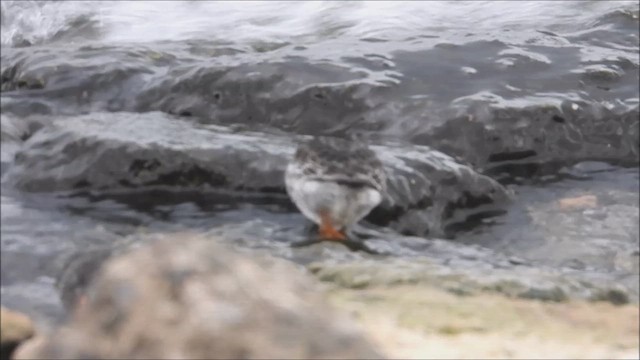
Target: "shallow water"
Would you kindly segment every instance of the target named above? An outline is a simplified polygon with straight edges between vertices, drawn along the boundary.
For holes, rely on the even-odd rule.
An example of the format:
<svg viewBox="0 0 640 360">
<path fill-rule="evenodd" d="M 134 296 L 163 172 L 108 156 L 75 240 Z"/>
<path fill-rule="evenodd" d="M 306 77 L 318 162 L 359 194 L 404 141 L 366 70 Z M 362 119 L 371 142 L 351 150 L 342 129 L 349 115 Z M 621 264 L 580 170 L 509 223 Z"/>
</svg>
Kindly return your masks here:
<svg viewBox="0 0 640 360">
<path fill-rule="evenodd" d="M 431 146 L 515 186 L 517 199 L 504 216 L 460 225 L 455 241 L 481 245 L 552 266 L 577 268 L 578 264 L 616 279 L 634 275 L 633 261 L 638 244 L 637 207 L 638 188 L 639 12 L 636 1 L 547 1 L 309 2 L 99 1 L 1 1 L 2 138 L 2 174 L 6 173 L 33 133 L 49 125 L 49 119 L 104 112 L 168 113 L 182 116 L 200 131 L 217 131 L 215 126 L 251 131 L 265 139 L 284 134 L 364 134 L 376 142 L 390 141 Z M 2 179 L 2 303 L 47 320 L 61 315 L 53 279 L 65 255 L 89 247 L 107 246 L 125 236 L 147 232 L 224 230 L 248 233 L 265 241 L 248 241 L 242 246 L 269 249 L 278 254 L 283 244 L 304 237 L 306 222 L 283 193 L 250 193 L 211 189 L 143 188 L 106 192 L 85 189 L 71 193 L 37 193 L 15 188 Z M 539 230 L 552 221 L 540 215 L 556 198 L 588 193 L 604 197 L 599 206 L 612 223 L 600 222 L 602 215 L 583 214 L 556 225 L 552 234 Z M 592 160 L 608 168 L 577 180 L 565 176 L 576 163 L 589 165 Z M 599 223 L 624 229 L 626 235 L 612 229 L 600 231 L 602 241 L 591 239 L 575 249 L 581 235 L 598 229 Z M 409 251 L 389 240 L 391 255 L 402 256 Z M 155 137 L 139 129 L 129 137 L 141 137 L 140 144 Z M 147 131 L 171 131 L 150 126 Z"/>
<path fill-rule="evenodd" d="M 106 45 L 127 42 L 150 43 L 158 41 L 204 39 L 241 44 L 255 42 L 288 42 L 304 45 L 334 40 L 356 41 L 360 39 L 373 38 L 395 42 L 417 37 L 441 36 L 445 38 L 478 36 L 484 40 L 490 40 L 486 35 L 527 38 L 539 31 L 554 32 L 570 35 L 598 29 L 609 30 L 617 26 L 625 27 L 624 17 L 637 16 L 637 3 L 633 1 L 566 1 L 550 2 L 528 1 L 464 1 L 398 2 L 376 1 L 314 2 L 277 1 L 267 2 L 239 2 L 168 1 L 161 3 L 138 1 L 123 2 L 117 1 L 85 2 L 7 1 L 3 4 L 2 45 L 11 45 L 24 40 L 34 43 L 61 42 L 98 40 Z M 619 20 L 606 23 L 607 18 Z"/>
</svg>

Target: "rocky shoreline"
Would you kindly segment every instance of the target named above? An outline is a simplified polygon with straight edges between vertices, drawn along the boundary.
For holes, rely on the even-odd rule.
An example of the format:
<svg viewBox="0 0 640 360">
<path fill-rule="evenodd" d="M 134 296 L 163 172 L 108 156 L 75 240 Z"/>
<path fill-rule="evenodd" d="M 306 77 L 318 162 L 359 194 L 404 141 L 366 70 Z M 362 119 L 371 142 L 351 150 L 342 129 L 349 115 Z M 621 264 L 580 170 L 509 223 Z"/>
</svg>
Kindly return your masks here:
<svg viewBox="0 0 640 360">
<path fill-rule="evenodd" d="M 428 147 L 381 141 L 373 145 L 389 172 L 389 196 L 355 229 L 370 252 L 353 251 L 341 244 L 321 243 L 306 247 L 290 246 L 306 237 L 305 220 L 297 213 L 284 193 L 282 173 L 296 142 L 307 137 L 272 134 L 267 136 L 245 129 L 215 125 L 195 125 L 182 118 L 160 113 L 139 114 L 114 112 L 65 117 L 31 117 L 29 122 L 3 122 L 3 146 L 14 144 L 11 164 L 3 169 L 3 184 L 29 194 L 50 193 L 67 209 L 77 208 L 76 199 L 122 203 L 133 210 L 128 198 L 146 198 L 147 207 L 177 206 L 171 201 L 184 201 L 193 193 L 195 204 L 207 196 L 205 203 L 229 207 L 230 218 L 221 218 L 215 226 L 185 223 L 157 226 L 152 219 L 148 229 L 124 225 L 116 232 L 105 231 L 100 240 L 50 265 L 57 277 L 56 286 L 69 317 L 60 325 L 48 326 L 20 352 L 17 358 L 158 356 L 158 351 L 196 355 L 188 351 L 216 352 L 210 348 L 185 347 L 180 343 L 173 343 L 174 348 L 126 348 L 110 354 L 109 335 L 93 329 L 93 340 L 104 339 L 104 344 L 85 349 L 90 342 L 79 338 L 105 309 L 95 309 L 77 320 L 77 304 L 85 304 L 90 289 L 101 284 L 101 265 L 127 257 L 130 251 L 153 251 L 157 239 L 167 238 L 169 264 L 192 235 L 181 235 L 181 229 L 190 229 L 202 243 L 219 243 L 250 259 L 266 257 L 305 274 L 312 292 L 339 308 L 360 314 L 351 320 L 364 344 L 342 353 L 337 343 L 326 344 L 325 352 L 281 352 L 285 347 L 273 349 L 273 356 L 315 358 L 348 357 L 467 357 L 471 354 L 452 351 L 456 341 L 477 343 L 477 351 L 489 357 L 526 357 L 528 352 L 589 358 L 587 348 L 581 345 L 597 334 L 583 331 L 575 343 L 560 341 L 531 326 L 529 337 L 493 324 L 491 319 L 470 316 L 494 302 L 512 310 L 510 322 L 534 310 L 545 314 L 561 311 L 578 312 L 581 321 L 617 328 L 602 317 L 588 315 L 589 311 L 604 312 L 621 321 L 638 312 L 638 192 L 631 185 L 639 179 L 636 171 L 593 161 L 562 167 L 540 192 L 522 185 L 497 182 L 459 157 L 452 157 Z M 639 348 L 626 334 L 638 334 L 637 326 L 626 324 L 624 337 L 600 339 L 588 350 L 610 358 L 627 358 Z M 203 336 L 207 329 L 158 325 L 159 329 L 176 332 L 159 336 Z M 267 347 L 218 354 L 223 358 L 246 353 L 248 358 L 260 358 Z M 570 318 L 553 319 L 552 330 L 569 328 Z M 134 261 L 129 274 L 138 274 L 150 266 Z M 130 330 L 145 343 L 151 334 L 140 329 Z M 239 202 L 252 205 L 247 214 L 231 205 Z M 416 314 L 416 322 L 406 322 L 405 306 Z M 125 312 L 134 321 L 145 312 L 141 309 Z M 434 314 L 422 309 L 436 297 Z M 469 320 L 481 325 L 467 325 L 458 312 L 469 314 Z M 549 352 L 535 352 L 538 343 L 545 343 Z M 151 293 L 152 303 L 169 295 Z M 442 316 L 439 326 L 429 323 L 433 316 Z M 412 298 L 397 304 L 396 293 Z M 384 306 L 394 310 L 385 315 L 379 312 Z M 398 337 L 385 336 L 385 331 L 398 332 Z M 516 348 L 506 345 L 507 340 L 522 345 Z M 211 216 L 206 211 L 190 218 Z M 185 308 L 178 311 L 186 314 L 195 309 Z M 102 295 L 115 296 L 112 289 Z"/>
<path fill-rule="evenodd" d="M 33 330 L 4 330 L 32 328 L 23 318 L 3 317 L 3 344 L 22 342 L 15 359 L 64 358 L 213 358 L 474 358 L 527 358 L 545 356 L 580 358 L 601 357 L 624 360 L 638 355 L 638 323 L 628 320 L 640 316 L 638 303 L 629 304 L 618 296 L 592 297 L 589 303 L 558 291 L 531 290 L 526 294 L 514 292 L 523 273 L 518 271 L 512 280 L 494 282 L 496 270 L 474 276 L 484 279 L 484 284 L 475 284 L 452 274 L 466 267 L 461 260 L 447 264 L 448 275 L 425 260 L 415 259 L 411 264 L 385 261 L 382 269 L 377 263 L 349 262 L 345 267 L 334 264 L 326 268 L 316 263 L 301 267 L 259 251 L 234 250 L 227 240 L 211 236 L 176 234 L 150 236 L 107 257 L 94 253 L 90 258 L 96 260 L 76 267 L 77 272 L 95 269 L 95 277 L 84 284 L 80 293 L 85 300 L 70 308 L 69 320 L 59 327 L 41 332 L 32 340 Z M 434 257 L 441 257 L 451 245 L 436 241 L 430 247 Z M 482 258 L 481 250 L 465 258 Z M 107 261 L 98 271 L 100 259 Z"/>
<path fill-rule="evenodd" d="M 234 2 L 166 2 L 168 12 L 148 2 L 1 2 L 0 129 L 2 359 L 22 341 L 17 358 L 207 357 L 390 358 L 529 358 L 533 357 L 602 358 L 638 358 L 638 313 L 640 298 L 640 107 L 639 12 L 632 2 L 412 2 L 400 7 L 378 2 L 266 2 L 249 11 Z M 353 229 L 360 242 L 357 247 L 327 242 L 295 247 L 309 238 L 310 224 L 286 195 L 283 172 L 299 141 L 319 135 L 366 140 L 381 159 L 388 174 L 388 197 Z"/>
<path fill-rule="evenodd" d="M 566 344 L 532 329 L 532 337 L 521 337 L 482 318 L 473 321 L 487 323 L 466 327 L 454 308 L 434 330 L 420 306 L 434 296 L 444 303 L 455 303 L 464 313 L 483 312 L 485 302 L 497 302 L 512 310 L 515 318 L 542 305 L 543 312 L 576 311 L 584 322 L 604 323 L 603 317 L 589 317 L 587 309 L 602 309 L 618 320 L 636 314 L 639 300 L 638 212 L 637 171 L 595 161 L 564 164 L 550 180 L 538 175 L 544 189 L 503 179 L 500 183 L 460 157 L 452 157 L 430 147 L 380 140 L 372 145 L 389 173 L 389 196 L 355 229 L 369 252 L 353 251 L 338 243 L 322 243 L 302 248 L 291 245 L 307 237 L 304 218 L 296 212 L 284 192 L 282 172 L 296 144 L 305 135 L 268 134 L 228 126 L 193 124 L 186 119 L 158 112 L 144 114 L 113 112 L 61 117 L 31 117 L 29 122 L 3 122 L 3 146 L 14 144 L 10 166 L 3 167 L 3 185 L 33 196 L 52 194 L 52 206 L 75 212 L 83 206 L 93 209 L 84 217 L 101 220 L 105 215 L 91 203 L 118 204 L 126 221 L 107 231 L 87 230 L 100 239 L 69 253 L 47 266 L 57 278 L 56 285 L 69 318 L 31 340 L 17 358 L 159 356 L 157 351 L 197 357 L 217 351 L 207 347 L 186 347 L 178 342 L 163 350 L 150 336 L 180 336 L 186 332 L 196 338 L 180 338 L 188 343 L 209 331 L 188 325 L 169 335 L 132 329 L 141 342 L 157 344 L 140 350 L 134 346 L 112 354 L 109 335 L 95 328 L 96 315 L 107 311 L 98 307 L 76 320 L 85 305 L 93 286 L 102 286 L 101 266 L 127 257 L 130 251 L 153 251 L 157 238 L 168 238 L 167 263 L 183 250 L 181 230 L 188 229 L 203 243 L 219 243 L 250 259 L 265 257 L 305 273 L 312 292 L 344 310 L 359 304 L 363 311 L 359 318 L 351 320 L 363 342 L 352 352 L 337 343 L 317 344 L 290 354 L 274 348 L 273 356 L 314 358 L 337 357 L 377 357 L 470 356 L 450 351 L 457 338 L 482 344 L 490 338 L 493 345 L 477 349 L 488 356 L 507 357 L 521 353 L 503 343 L 508 339 L 534 352 L 533 343 L 542 342 L 555 349 L 555 353 L 578 358 L 589 357 L 579 343 Z M 415 323 L 399 321 L 408 315 L 379 315 L 379 305 L 397 309 L 394 293 L 415 294 L 415 313 L 425 317 Z M 609 338 L 598 342 L 590 349 L 611 358 L 628 358 L 639 346 L 626 336 L 622 342 Z M 168 214 L 190 198 L 201 208 L 186 215 L 187 222 Z M 268 348 L 246 349 L 241 346 L 224 356 L 261 357 Z M 145 311 L 134 309 L 122 316 L 133 321 L 165 321 L 161 319 L 137 320 Z M 96 348 L 84 348 L 90 342 L 76 334 L 92 333 Z M 569 320 L 562 318 L 554 322 L 553 329 L 566 328 Z M 385 299 L 375 305 L 358 299 L 370 296 Z M 401 338 L 387 338 L 379 332 L 397 330 Z M 151 303 L 169 296 L 164 293 L 151 295 Z M 414 341 L 409 350 L 396 342 Z M 424 342 L 440 341 L 440 345 L 423 347 Z M 585 332 L 577 342 L 597 335 Z M 221 211 L 206 210 L 211 204 L 222 207 Z M 192 222 L 212 216 L 215 222 Z M 128 272 L 141 275 L 148 266 Z M 103 296 L 116 296 L 109 286 Z M 639 333 L 632 323 L 626 332 Z M 114 213 L 110 204 L 105 210 L 107 215 Z M 3 251 L 7 259 L 15 250 Z M 326 344 L 325 352 L 313 352 Z M 183 313 L 197 310 L 182 308 Z M 197 257 L 197 252 L 183 257 Z"/>
</svg>

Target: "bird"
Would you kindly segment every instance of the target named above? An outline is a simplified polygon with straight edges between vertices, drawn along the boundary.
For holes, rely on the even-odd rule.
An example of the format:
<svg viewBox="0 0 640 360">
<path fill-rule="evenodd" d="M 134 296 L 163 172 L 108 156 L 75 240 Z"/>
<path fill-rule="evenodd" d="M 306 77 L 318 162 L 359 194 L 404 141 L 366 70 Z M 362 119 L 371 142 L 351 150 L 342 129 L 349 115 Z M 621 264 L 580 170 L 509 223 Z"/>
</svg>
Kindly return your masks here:
<svg viewBox="0 0 640 360">
<path fill-rule="evenodd" d="M 348 239 L 347 235 L 350 228 L 364 217 L 382 201 L 386 193 L 387 185 L 387 177 L 382 162 L 373 150 L 360 140 L 321 136 L 315 136 L 309 141 L 304 142 L 299 145 L 292 159 L 288 164 L 285 171 L 285 179 L 286 191 L 296 206 L 304 216 L 319 226 L 318 231 L 319 238 L 323 240 L 343 241 Z"/>
</svg>

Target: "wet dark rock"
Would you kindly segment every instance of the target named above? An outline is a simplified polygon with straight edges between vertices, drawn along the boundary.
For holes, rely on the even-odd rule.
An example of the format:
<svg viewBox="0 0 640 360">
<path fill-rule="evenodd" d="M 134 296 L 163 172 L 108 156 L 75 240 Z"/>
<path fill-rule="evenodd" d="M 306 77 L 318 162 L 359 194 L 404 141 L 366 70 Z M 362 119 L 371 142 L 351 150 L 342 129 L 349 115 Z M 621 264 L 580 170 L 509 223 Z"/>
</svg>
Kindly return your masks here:
<svg viewBox="0 0 640 360">
<path fill-rule="evenodd" d="M 92 283 L 106 261 L 114 255 L 121 248 L 113 247 L 80 251 L 73 254 L 64 260 L 64 266 L 61 270 L 56 282 L 57 291 L 59 291 L 62 302 L 67 311 L 72 310 L 77 304 L 79 299 L 83 296 L 90 284 Z"/>
<path fill-rule="evenodd" d="M 241 123 L 254 127 L 269 125 L 287 131 L 306 134 L 335 133 L 334 126 L 348 127 L 358 121 L 358 115 L 367 110 L 369 100 L 366 96 L 372 86 L 365 84 L 346 84 L 364 78 L 345 66 L 289 60 L 285 62 L 249 63 L 229 67 L 221 64 L 174 69 L 171 76 L 151 82 L 137 98 L 136 111 L 149 111 L 158 110 L 173 114 L 187 113 L 205 122 L 225 125 Z M 337 119 L 343 119 L 341 124 L 336 123 Z M 336 83 L 341 85 L 323 85 Z"/>
<path fill-rule="evenodd" d="M 328 305 L 324 297 L 306 275 L 292 265 L 272 258 L 239 254 L 222 245 L 214 238 L 199 238 L 186 235 L 160 238 L 151 244 L 109 260 L 89 290 L 86 303 L 77 308 L 72 321 L 46 338 L 20 350 L 17 359 L 55 358 L 76 359 L 99 358 L 216 358 L 294 358 L 317 359 L 360 358 L 373 359 L 382 357 L 361 334 L 356 326 Z"/>
<path fill-rule="evenodd" d="M 28 123 L 22 119 L 17 118 L 13 116 L 7 115 L 8 116 L 3 116 L 3 120 L 1 124 L 0 131 L 0 140 L 3 144 L 7 141 L 17 141 L 22 140 L 26 137 L 29 132 Z"/>
<path fill-rule="evenodd" d="M 146 49 L 125 49 L 114 52 L 108 61 L 94 61 L 108 48 L 84 46 L 71 48 L 45 47 L 15 49 L 7 58 L 3 58 L 2 77 L 2 91 L 17 100 L 15 106 L 23 105 L 18 102 L 29 103 L 36 101 L 60 105 L 50 107 L 50 112 L 67 114 L 88 111 L 96 107 L 108 110 L 116 110 L 131 100 L 132 91 L 139 88 L 145 75 L 154 73 L 149 69 L 153 62 L 147 54 Z"/>
<path fill-rule="evenodd" d="M 608 110 L 602 106 L 577 105 L 569 102 L 561 107 L 500 108 L 480 110 L 468 109 L 468 114 L 448 121 L 426 133 L 415 135 L 412 141 L 428 145 L 453 156 L 459 156 L 485 171 L 485 173 L 502 180 L 519 178 L 534 179 L 544 175 L 556 173 L 562 166 L 571 165 L 583 161 L 604 161 L 620 165 L 634 166 L 640 159 L 640 118 L 640 114 L 637 108 L 619 113 Z"/>
<path fill-rule="evenodd" d="M 92 111 L 158 111 L 188 117 L 194 122 L 223 125 L 242 124 L 254 130 L 272 128 L 298 134 L 344 135 L 359 132 L 403 139 L 460 157 L 496 176 L 525 178 L 554 173 L 562 166 L 585 160 L 596 160 L 633 165 L 639 161 L 637 93 L 638 60 L 621 57 L 581 61 L 580 47 L 534 46 L 514 46 L 498 40 L 457 43 L 453 48 L 424 44 L 416 49 L 395 51 L 383 43 L 369 43 L 367 51 L 357 48 L 344 55 L 328 54 L 321 44 L 302 51 L 293 45 L 280 45 L 278 51 L 256 52 L 251 47 L 231 46 L 210 41 L 168 42 L 149 48 L 140 45 L 104 46 L 70 46 L 62 49 L 46 46 L 7 49 L 2 59 L 3 111 L 19 114 L 40 113 L 75 115 Z M 460 69 L 474 69 L 474 79 Z M 502 69 L 500 61 L 514 63 Z"/>
<path fill-rule="evenodd" d="M 13 161 L 13 157 L 18 150 L 22 141 L 20 139 L 28 133 L 24 122 L 12 116 L 3 116 L 0 129 L 0 144 L 1 148 L 0 155 L 0 160 L 1 172 L 4 173 L 5 171 Z"/>
<path fill-rule="evenodd" d="M 21 146 L 23 142 L 27 139 L 47 122 L 46 120 L 34 121 L 14 116 L 10 114 L 3 114 L 0 129 L 0 144 L 1 148 L 0 155 L 0 165 L 3 174 L 13 162 L 15 154 Z"/>
<path fill-rule="evenodd" d="M 640 231 L 638 181 L 638 169 L 615 168 L 601 163 L 579 163 L 570 171 L 582 177 L 576 178 L 571 177 L 539 187 L 535 186 L 517 186 L 513 188 L 517 195 L 504 216 L 497 217 L 494 223 L 480 226 L 467 232 L 458 233 L 457 241 L 467 244 L 475 244 L 520 257 L 537 266 L 545 266 L 611 278 L 611 283 L 623 286 L 632 293 L 639 294 L 638 274 L 639 264 L 638 257 L 633 255 L 639 248 Z"/>
<path fill-rule="evenodd" d="M 90 115 L 60 119 L 53 125 L 38 132 L 26 142 L 6 176 L 7 181 L 23 190 L 36 192 L 81 189 L 103 190 L 132 189 L 154 186 L 174 188 L 195 188 L 284 194 L 284 169 L 297 144 L 290 137 L 234 131 L 218 126 L 197 125 L 160 113 L 137 114 L 133 113 L 97 113 Z M 407 234 L 441 234 L 454 231 L 469 218 L 495 215 L 509 196 L 506 189 L 491 179 L 441 153 L 425 147 L 387 143 L 371 146 L 379 155 L 389 173 L 389 195 L 367 219 L 373 223 L 390 227 Z"/>
</svg>

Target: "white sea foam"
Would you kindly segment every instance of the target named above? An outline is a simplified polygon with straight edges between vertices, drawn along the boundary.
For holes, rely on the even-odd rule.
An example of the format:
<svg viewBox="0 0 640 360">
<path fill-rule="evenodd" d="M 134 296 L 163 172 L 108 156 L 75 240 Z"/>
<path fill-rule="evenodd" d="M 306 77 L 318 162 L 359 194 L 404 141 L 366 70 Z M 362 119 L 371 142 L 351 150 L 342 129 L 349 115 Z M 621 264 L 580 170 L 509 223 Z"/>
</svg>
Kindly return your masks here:
<svg viewBox="0 0 640 360">
<path fill-rule="evenodd" d="M 563 31 L 576 31 L 589 26 L 599 16 L 617 9 L 637 11 L 637 1 L 411 1 L 407 2 L 389 1 L 264 1 L 24 1 L 2 1 L 2 45 L 10 45 L 25 40 L 31 43 L 39 43 L 61 38 L 60 34 L 88 21 L 98 30 L 102 42 L 148 42 L 169 40 L 206 39 L 235 42 L 251 41 L 308 43 L 339 38 L 381 38 L 390 40 L 430 34 L 441 34 L 449 31 L 480 32 L 530 30 Z"/>
</svg>

